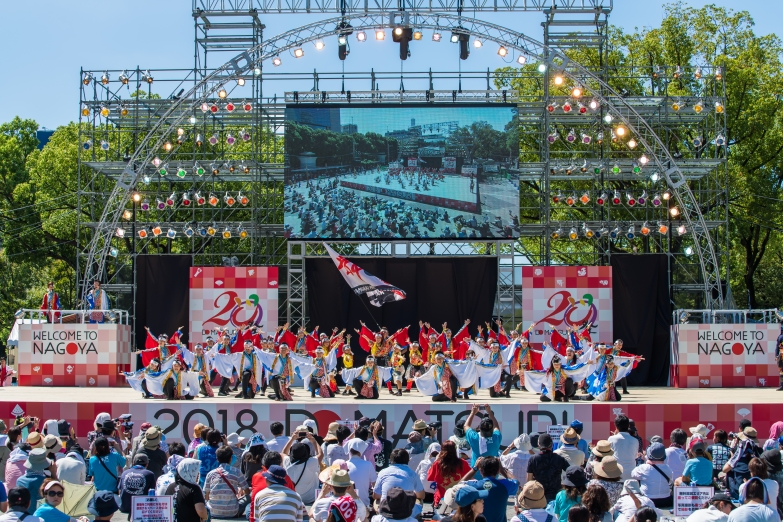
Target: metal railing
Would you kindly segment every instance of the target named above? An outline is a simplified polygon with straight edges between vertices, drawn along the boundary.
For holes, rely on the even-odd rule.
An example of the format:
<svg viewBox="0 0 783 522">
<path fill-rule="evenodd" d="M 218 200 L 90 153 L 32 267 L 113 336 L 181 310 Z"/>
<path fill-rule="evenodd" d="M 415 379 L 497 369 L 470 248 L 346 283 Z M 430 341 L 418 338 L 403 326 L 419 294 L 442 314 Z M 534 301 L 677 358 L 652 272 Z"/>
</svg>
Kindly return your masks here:
<svg viewBox="0 0 783 522">
<path fill-rule="evenodd" d="M 95 313 L 101 313 L 105 315 L 102 323 L 129 325 L 129 312 L 125 310 L 113 309 L 91 310 L 54 310 L 28 309 L 20 309 L 15 314 L 15 319 L 30 320 L 52 323 L 63 324 L 70 324 L 89 323 L 91 319 L 91 315 Z"/>
<path fill-rule="evenodd" d="M 779 323 L 783 322 L 783 314 L 776 308 L 774 309 L 747 309 L 725 310 L 693 309 L 684 309 L 674 310 L 672 318 L 673 320 L 672 324 L 732 324 L 755 323 Z"/>
</svg>

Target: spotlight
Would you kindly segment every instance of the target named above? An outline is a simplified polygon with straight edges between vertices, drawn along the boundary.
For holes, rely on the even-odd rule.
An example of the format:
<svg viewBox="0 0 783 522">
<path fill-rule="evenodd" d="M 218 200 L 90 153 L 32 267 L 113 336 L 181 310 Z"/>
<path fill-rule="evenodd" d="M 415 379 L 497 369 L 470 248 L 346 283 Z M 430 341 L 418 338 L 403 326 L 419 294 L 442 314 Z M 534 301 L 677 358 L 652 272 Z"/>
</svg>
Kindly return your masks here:
<svg viewBox="0 0 783 522">
<path fill-rule="evenodd" d="M 557 72 L 554 78 L 554 84 L 558 86 L 562 85 L 564 81 L 564 79 L 561 73 Z"/>
<path fill-rule="evenodd" d="M 224 231 L 223 230 L 222 236 L 224 239 L 228 239 L 231 238 L 232 234 L 230 228 L 227 227 Z"/>
<path fill-rule="evenodd" d="M 598 197 L 596 201 L 598 205 L 602 206 L 605 205 L 608 200 L 608 194 L 604 192 Z"/>
<path fill-rule="evenodd" d="M 209 234 L 208 233 L 207 227 L 203 226 L 199 228 L 198 231 L 199 236 L 204 237 L 205 237 Z"/>
<path fill-rule="evenodd" d="M 587 108 L 580 102 L 578 102 L 577 105 L 579 114 L 586 114 L 587 112 Z"/>
<path fill-rule="evenodd" d="M 576 228 L 574 227 L 572 227 L 569 232 L 569 236 L 568 234 L 569 239 L 574 240 L 578 239 L 578 233 Z"/>
<path fill-rule="evenodd" d="M 104 118 L 109 116 L 110 112 L 109 108 L 104 105 L 101 105 L 100 110 L 100 115 Z"/>
<path fill-rule="evenodd" d="M 610 233 L 610 238 L 615 239 L 617 239 L 622 233 L 621 229 L 617 225 Z"/>
<path fill-rule="evenodd" d="M 668 189 L 662 194 L 663 201 L 664 200 L 666 201 L 670 199 L 671 195 L 671 194 Z"/>
<path fill-rule="evenodd" d="M 703 138 L 699 136 L 696 136 L 692 141 L 694 147 L 696 148 L 700 148 L 703 144 Z"/>
<path fill-rule="evenodd" d="M 167 152 L 169 152 L 172 150 L 173 146 L 171 142 L 169 141 L 165 141 L 163 145 L 163 149 Z"/>
<path fill-rule="evenodd" d="M 423 34 L 421 30 L 422 29 L 417 29 L 413 31 L 413 39 L 417 41 L 421 40 L 423 38 Z"/>
<path fill-rule="evenodd" d="M 684 254 L 689 257 L 694 253 L 693 247 L 689 246 L 687 246 L 684 250 Z"/>
<path fill-rule="evenodd" d="M 217 133 L 214 133 L 213 135 L 209 137 L 208 141 L 210 145 L 214 146 L 218 144 L 219 138 Z"/>
<path fill-rule="evenodd" d="M 175 205 L 176 199 L 176 193 L 174 192 L 167 198 L 166 203 L 166 205 L 170 207 Z"/>
<path fill-rule="evenodd" d="M 252 103 L 247 101 L 243 101 L 241 104 L 242 107 L 245 112 L 247 113 L 252 111 L 253 107 Z"/>
<path fill-rule="evenodd" d="M 562 228 L 559 228 L 557 229 L 551 233 L 551 238 L 554 239 L 558 239 L 562 234 Z"/>
<path fill-rule="evenodd" d="M 232 195 L 227 192 L 224 196 L 224 200 L 229 207 L 233 206 L 235 204 L 236 200 Z"/>
<path fill-rule="evenodd" d="M 166 176 L 168 171 L 168 165 L 169 164 L 165 163 L 159 167 L 158 171 L 159 175 L 164 176 Z"/>
<path fill-rule="evenodd" d="M 261 70 L 259 67 L 255 67 L 257 68 L 254 68 L 253 72 L 255 76 L 260 76 L 262 71 Z"/>
<path fill-rule="evenodd" d="M 680 224 L 677 229 L 677 231 L 679 235 L 683 235 L 687 233 L 687 229 L 685 225 L 684 224 Z"/>
<path fill-rule="evenodd" d="M 214 207 L 218 205 L 219 201 L 218 197 L 211 193 L 210 194 L 208 200 L 209 204 Z"/>
<path fill-rule="evenodd" d="M 295 58 L 300 58 L 304 56 L 304 51 L 301 47 L 299 48 L 295 48 L 293 52 Z"/>
<path fill-rule="evenodd" d="M 703 78 L 702 77 L 702 70 L 700 66 L 697 66 L 694 72 L 694 78 L 699 79 Z"/>
<path fill-rule="evenodd" d="M 612 174 L 618 175 L 622 173 L 622 170 L 619 164 L 617 163 L 615 163 L 612 168 Z"/>
<path fill-rule="evenodd" d="M 215 103 L 213 103 L 213 104 L 209 106 L 209 111 L 214 114 L 218 113 L 220 109 L 220 107 Z"/>
<path fill-rule="evenodd" d="M 653 79 L 658 79 L 662 74 L 660 66 L 655 66 L 655 67 L 652 74 Z"/>
<path fill-rule="evenodd" d="M 349 53 L 347 42 L 347 34 L 340 34 L 338 37 L 338 44 L 337 48 L 338 52 L 338 57 L 341 61 L 345 60 Z M 364 41 L 363 39 L 359 41 Z"/>
<path fill-rule="evenodd" d="M 615 130 L 617 136 L 622 137 L 626 134 L 626 130 L 624 126 L 618 126 Z"/>
<path fill-rule="evenodd" d="M 588 227 L 587 223 L 583 223 L 583 233 L 586 238 L 590 239 L 594 237 L 596 235 L 594 231 Z"/>
<path fill-rule="evenodd" d="M 195 143 L 196 143 L 197 146 L 200 147 L 203 145 L 203 137 L 201 134 L 197 134 Z"/>
<path fill-rule="evenodd" d="M 230 162 L 226 162 L 225 165 L 230 173 L 234 173 L 236 168 L 234 164 L 229 161 Z"/>
<path fill-rule="evenodd" d="M 459 34 L 457 33 L 452 33 L 450 39 L 451 43 L 458 43 L 459 41 Z"/>
<path fill-rule="evenodd" d="M 716 71 L 714 76 L 716 80 L 720 81 L 722 78 L 722 73 L 723 75 L 722 68 L 723 67 L 717 67 Z"/>
<path fill-rule="evenodd" d="M 205 204 L 206 200 L 199 192 L 195 192 L 194 198 L 198 206 L 199 205 L 200 206 Z"/>
<path fill-rule="evenodd" d="M 724 112 L 724 107 L 722 103 L 717 101 L 715 103 L 715 112 L 719 114 Z"/>
<path fill-rule="evenodd" d="M 540 73 L 544 73 L 547 69 L 547 65 L 544 63 L 540 63 L 537 68 L 537 69 Z"/>
<path fill-rule="evenodd" d="M 669 229 L 668 225 L 662 222 L 658 222 L 658 230 L 659 234 L 663 235 L 667 234 L 667 233 Z"/>
<path fill-rule="evenodd" d="M 194 235 L 194 231 L 192 227 L 189 224 L 184 230 L 184 234 L 189 238 L 193 236 Z"/>
<path fill-rule="evenodd" d="M 125 235 L 125 229 L 120 227 L 115 230 L 115 235 L 119 238 L 123 238 Z"/>
<path fill-rule="evenodd" d="M 88 72 L 85 72 L 83 76 L 82 83 L 86 86 L 90 84 L 92 82 L 93 78 L 92 74 Z"/>
<path fill-rule="evenodd" d="M 593 98 L 589 103 L 589 105 L 590 109 L 595 111 L 596 110 L 600 107 L 600 103 L 597 98 Z"/>
<path fill-rule="evenodd" d="M 185 191 L 182 196 L 182 204 L 187 207 L 191 205 L 191 200 L 190 195 L 188 191 Z"/>
<path fill-rule="evenodd" d="M 582 173 L 586 173 L 588 171 L 590 164 L 591 163 L 586 160 L 584 160 L 583 164 L 580 168 L 580 170 Z"/>
<path fill-rule="evenodd" d="M 572 109 L 572 105 L 567 101 L 563 104 L 562 109 L 564 113 L 570 113 Z"/>
<path fill-rule="evenodd" d="M 482 43 L 480 39 L 476 38 L 473 43 L 473 46 L 476 48 L 481 48 L 483 44 Z"/>
<path fill-rule="evenodd" d="M 587 205 L 590 201 L 590 197 L 588 193 L 586 192 L 580 196 L 579 200 L 583 205 Z"/>
<path fill-rule="evenodd" d="M 117 257 L 118 255 L 118 249 L 114 247 L 111 247 L 109 251 L 109 255 L 112 257 Z"/>
<path fill-rule="evenodd" d="M 403 32 L 403 28 L 400 26 L 396 26 L 393 31 L 393 36 L 399 37 L 402 36 Z"/>
<path fill-rule="evenodd" d="M 551 102 L 551 103 L 547 105 L 546 109 L 549 113 L 553 113 L 555 110 L 559 105 L 555 102 Z"/>
<path fill-rule="evenodd" d="M 566 197 L 566 201 L 565 201 L 568 206 L 572 206 L 574 205 L 576 201 L 576 197 L 574 195 L 570 195 Z"/>
<path fill-rule="evenodd" d="M 141 202 L 140 209 L 144 211 L 148 211 L 150 208 L 150 204 L 148 200 L 146 199 L 145 199 Z"/>
<path fill-rule="evenodd" d="M 392 35 L 394 43 L 399 43 L 399 55 L 401 60 L 406 60 L 410 54 L 409 49 L 409 43 L 413 38 L 413 28 L 397 26 L 393 31 Z"/>
<path fill-rule="evenodd" d="M 593 169 L 594 175 L 598 175 L 605 170 L 605 165 L 603 161 L 600 161 Z"/>
<path fill-rule="evenodd" d="M 85 105 L 82 105 L 81 111 L 81 115 L 85 117 L 89 116 L 90 112 L 89 108 Z"/>
<path fill-rule="evenodd" d="M 508 49 L 506 47 L 502 46 L 500 46 L 497 52 L 497 54 L 501 57 L 506 57 L 508 53 Z"/>
<path fill-rule="evenodd" d="M 633 149 L 637 146 L 637 142 L 632 138 L 628 141 L 628 147 L 632 149 Z"/>
<path fill-rule="evenodd" d="M 630 192 L 626 192 L 626 198 L 628 206 L 632 207 L 636 204 L 636 200 Z"/>
<path fill-rule="evenodd" d="M 147 237 L 148 235 L 148 233 L 146 229 L 144 228 L 142 228 L 138 230 L 137 234 L 139 238 L 143 239 Z"/>
<path fill-rule="evenodd" d="M 375 39 L 378 41 L 383 41 L 385 38 L 385 31 L 382 29 L 376 29 L 375 34 Z"/>
<path fill-rule="evenodd" d="M 635 226 L 631 225 L 628 229 L 625 235 L 627 239 L 632 240 L 636 237 L 635 230 Z"/>
<path fill-rule="evenodd" d="M 228 93 L 227 92 L 225 88 L 221 87 L 218 92 L 218 96 L 220 99 L 224 99 L 226 98 Z"/>
<path fill-rule="evenodd" d="M 248 174 L 250 171 L 250 167 L 245 164 L 241 164 L 240 167 L 243 172 L 243 173 Z"/>
<path fill-rule="evenodd" d="M 365 32 L 364 31 L 360 31 L 358 32 L 357 33 L 357 40 L 360 42 L 365 42 L 367 38 L 367 36 Z"/>
<path fill-rule="evenodd" d="M 162 164 L 162 160 L 158 157 L 157 156 L 152 160 L 152 164 L 157 168 Z"/>
<path fill-rule="evenodd" d="M 680 213 L 678 207 L 674 206 L 669 211 L 670 215 L 673 217 L 677 217 Z"/>
<path fill-rule="evenodd" d="M 203 176 L 205 174 L 205 170 L 203 166 L 201 166 L 197 161 L 194 165 L 193 169 L 195 174 L 199 176 Z"/>
<path fill-rule="evenodd" d="M 231 113 L 235 110 L 236 106 L 231 102 L 228 102 L 225 107 L 227 111 L 227 112 Z"/>
<path fill-rule="evenodd" d="M 527 58 L 523 55 L 519 55 L 517 59 L 517 63 L 521 65 L 525 65 L 527 61 Z"/>
<path fill-rule="evenodd" d="M 107 151 L 110 149 L 110 145 L 108 141 L 104 140 L 101 140 L 100 145 L 101 150 L 106 151 Z"/>
<path fill-rule="evenodd" d="M 671 108 L 673 111 L 677 112 L 682 108 L 685 106 L 680 100 L 676 100 L 672 103 Z"/>
<path fill-rule="evenodd" d="M 118 78 L 122 85 L 128 85 L 129 81 L 129 78 L 126 72 L 127 71 L 123 71 Z"/>
<path fill-rule="evenodd" d="M 582 96 L 582 88 L 578 85 L 576 85 L 572 90 L 571 94 L 573 98 L 578 98 Z"/>
<path fill-rule="evenodd" d="M 548 139 L 547 137 L 549 143 L 552 144 L 556 142 L 559 136 L 558 132 L 555 130 L 554 132 L 548 135 Z"/>
<path fill-rule="evenodd" d="M 139 202 L 141 199 L 141 194 L 137 192 L 135 192 L 132 194 L 132 198 L 134 202 Z"/>
<path fill-rule="evenodd" d="M 643 206 L 646 204 L 647 198 L 647 194 L 646 190 L 643 190 L 642 194 L 637 198 L 637 202 L 638 204 Z"/>
<path fill-rule="evenodd" d="M 218 164 L 213 162 L 212 164 L 211 162 L 210 168 L 212 175 L 218 175 L 220 171 L 219 165 Z"/>
<path fill-rule="evenodd" d="M 661 197 L 659 194 L 655 194 L 653 197 L 652 202 L 653 206 L 658 207 L 661 205 L 662 201 L 661 202 Z"/>
<path fill-rule="evenodd" d="M 641 234 L 645 236 L 649 235 L 650 231 L 650 229 L 647 222 L 644 222 L 640 230 Z"/>
<path fill-rule="evenodd" d="M 442 38 L 442 37 L 441 33 L 436 31 L 436 32 L 433 33 L 432 37 L 432 41 L 436 42 L 440 42 Z"/>
<path fill-rule="evenodd" d="M 249 202 L 249 200 L 248 196 L 244 195 L 240 192 L 237 197 L 237 198 L 239 202 L 242 206 L 247 206 Z"/>
<path fill-rule="evenodd" d="M 143 81 L 149 84 L 152 84 L 154 80 L 153 76 L 150 74 L 149 70 L 146 70 L 142 76 L 142 81 Z"/>
<path fill-rule="evenodd" d="M 152 228 L 152 232 L 155 237 L 157 237 L 162 234 L 162 229 L 160 225 L 156 225 Z"/>
<path fill-rule="evenodd" d="M 317 50 L 322 50 L 325 46 L 324 42 L 321 40 L 317 40 L 314 45 Z M 338 41 L 339 43 L 339 39 L 338 37 Z"/>
<path fill-rule="evenodd" d="M 166 235 L 167 235 L 168 238 L 172 239 L 176 237 L 176 233 L 175 229 L 171 228 L 169 228 Z"/>
<path fill-rule="evenodd" d="M 647 155 L 642 155 L 639 159 L 639 163 L 644 166 L 645 165 L 649 162 L 649 159 L 645 156 Z"/>
<path fill-rule="evenodd" d="M 215 225 L 213 224 L 209 226 L 208 226 L 206 230 L 208 236 L 214 236 L 217 231 Z"/>
<path fill-rule="evenodd" d="M 238 231 L 238 234 L 241 239 L 244 239 L 248 237 L 248 232 L 244 228 L 240 226 L 237 231 Z"/>
<path fill-rule="evenodd" d="M 675 70 L 673 74 L 673 78 L 675 79 L 679 79 L 681 77 L 682 73 L 682 71 L 681 66 L 677 65 Z"/>
<path fill-rule="evenodd" d="M 613 116 L 609 113 L 607 113 L 604 117 L 604 119 L 605 123 L 610 124 L 613 120 Z"/>
<path fill-rule="evenodd" d="M 653 183 L 657 182 L 660 178 L 659 174 L 658 172 L 654 172 L 650 177 L 650 179 Z"/>
<path fill-rule="evenodd" d="M 226 142 L 229 146 L 233 146 L 235 144 L 236 140 L 236 138 L 230 133 L 228 133 L 226 137 Z"/>
<path fill-rule="evenodd" d="M 721 134 L 720 134 L 716 136 L 715 141 L 715 145 L 719 147 L 725 146 L 726 142 L 726 138 Z"/>
<path fill-rule="evenodd" d="M 620 205 L 621 203 L 621 198 L 619 192 L 620 191 L 615 190 L 612 199 L 612 203 L 615 205 Z"/>
<path fill-rule="evenodd" d="M 553 203 L 557 204 L 558 203 L 564 199 L 564 195 L 563 197 L 562 193 L 557 193 L 559 194 L 553 196 Z"/>
<path fill-rule="evenodd" d="M 276 67 L 280 66 L 282 63 L 282 61 L 280 57 L 279 56 L 275 56 L 272 60 L 272 64 Z"/>
<path fill-rule="evenodd" d="M 240 77 L 239 76 L 236 80 L 238 86 L 244 86 L 246 82 L 244 78 Z"/>
<path fill-rule="evenodd" d="M 576 135 L 574 129 L 571 129 L 567 135 L 566 137 L 566 141 L 570 143 L 574 143 L 576 140 Z"/>
<path fill-rule="evenodd" d="M 101 83 L 104 85 L 108 85 L 110 80 L 110 77 L 108 72 L 104 72 L 101 77 Z"/>
<path fill-rule="evenodd" d="M 240 132 L 240 136 L 242 140 L 242 141 L 246 142 L 250 141 L 251 137 L 251 134 L 247 131 L 244 129 L 243 128 Z"/>
<path fill-rule="evenodd" d="M 632 164 L 632 172 L 635 174 L 640 174 L 642 169 L 640 164 L 635 161 L 633 161 Z"/>
</svg>

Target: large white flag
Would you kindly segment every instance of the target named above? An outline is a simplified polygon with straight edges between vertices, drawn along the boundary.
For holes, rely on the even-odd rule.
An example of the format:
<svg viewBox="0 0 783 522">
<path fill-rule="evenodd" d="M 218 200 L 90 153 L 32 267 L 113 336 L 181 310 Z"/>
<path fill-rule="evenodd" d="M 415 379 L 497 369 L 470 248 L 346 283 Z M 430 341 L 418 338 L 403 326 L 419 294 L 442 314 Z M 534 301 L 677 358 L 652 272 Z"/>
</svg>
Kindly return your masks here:
<svg viewBox="0 0 783 522">
<path fill-rule="evenodd" d="M 399 288 L 394 286 L 367 272 L 358 266 L 337 253 L 325 243 L 323 244 L 340 272 L 353 291 L 358 295 L 366 294 L 373 306 L 380 307 L 386 303 L 405 299 L 406 293 Z"/>
</svg>

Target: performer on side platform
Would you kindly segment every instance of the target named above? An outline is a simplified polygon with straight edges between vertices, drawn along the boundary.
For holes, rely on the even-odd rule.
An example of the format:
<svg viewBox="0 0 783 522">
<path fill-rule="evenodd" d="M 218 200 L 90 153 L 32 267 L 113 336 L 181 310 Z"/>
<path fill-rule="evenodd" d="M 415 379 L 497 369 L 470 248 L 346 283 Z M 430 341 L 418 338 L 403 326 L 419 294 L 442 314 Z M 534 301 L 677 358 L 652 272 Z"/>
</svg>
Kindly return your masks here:
<svg viewBox="0 0 783 522">
<path fill-rule="evenodd" d="M 779 387 L 776 391 L 783 391 L 783 326 L 781 326 L 781 334 L 778 336 L 776 344 L 775 355 L 776 360 L 779 371 Z"/>
<path fill-rule="evenodd" d="M 90 310 L 97 310 L 89 314 L 89 323 L 103 323 L 105 319 L 105 314 L 98 310 L 109 310 L 111 305 L 109 298 L 106 292 L 102 290 L 100 281 L 95 280 L 91 289 L 86 297 L 87 302 Z"/>
<path fill-rule="evenodd" d="M 6 358 L 0 358 L 0 387 L 8 386 L 11 384 L 10 380 L 14 374 L 16 374 L 15 370 L 7 366 Z"/>
<path fill-rule="evenodd" d="M 357 393 L 356 399 L 378 399 L 380 386 L 386 381 L 390 380 L 392 376 L 392 372 L 391 368 L 378 366 L 375 357 L 369 355 L 366 359 L 364 366 L 356 369 L 342 369 L 341 374 L 345 382 L 351 382 Z"/>
<path fill-rule="evenodd" d="M 54 290 L 54 283 L 50 281 L 47 285 L 47 292 L 44 294 L 42 303 L 40 309 L 47 312 L 47 322 L 52 323 L 59 322 L 61 314 L 57 311 L 61 310 L 59 295 Z"/>
<path fill-rule="evenodd" d="M 199 375 L 199 388 L 201 393 L 207 397 L 214 397 L 214 393 L 209 380 L 209 376 L 212 371 L 212 363 L 213 355 L 205 353 L 201 343 L 196 343 L 193 353 L 183 346 L 179 352 L 185 362 L 191 370 Z"/>
</svg>

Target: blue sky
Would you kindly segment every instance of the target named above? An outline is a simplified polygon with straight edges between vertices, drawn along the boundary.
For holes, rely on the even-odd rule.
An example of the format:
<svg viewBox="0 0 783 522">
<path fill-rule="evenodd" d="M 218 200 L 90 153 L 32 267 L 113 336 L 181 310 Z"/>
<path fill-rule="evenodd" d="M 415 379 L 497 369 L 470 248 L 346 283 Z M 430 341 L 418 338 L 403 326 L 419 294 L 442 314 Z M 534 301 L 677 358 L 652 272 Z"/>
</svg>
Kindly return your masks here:
<svg viewBox="0 0 783 522">
<path fill-rule="evenodd" d="M 193 68 L 194 31 L 190 0 L 81 0 L 74 2 L 44 0 L 38 3 L 4 2 L 0 43 L 5 50 L 1 60 L 0 91 L 6 100 L 0 107 L 0 121 L 7 121 L 17 115 L 35 119 L 42 126 L 53 128 L 78 118 L 80 67 L 88 69 L 130 69 Z M 305 47 L 305 56 L 297 60 L 289 55 L 283 56 L 283 65 L 274 72 L 311 73 L 315 69 L 323 71 L 369 72 L 369 68 L 397 73 L 432 69 L 436 71 L 486 71 L 503 65 L 494 44 L 471 50 L 469 61 L 458 60 L 457 46 L 446 41 L 434 44 L 427 34 L 422 42 L 412 42 L 412 57 L 402 63 L 398 57 L 398 47 L 387 33 L 386 42 L 369 41 L 361 44 L 352 39 L 350 56 L 342 64 L 337 58 L 336 41 L 326 41 L 327 47 L 319 52 L 311 44 Z M 625 29 L 658 25 L 663 15 L 662 2 L 634 0 L 617 0 L 609 22 Z M 773 0 L 714 0 L 719 5 L 751 11 L 759 34 L 775 33 L 779 3 Z M 541 41 L 543 13 L 484 13 L 475 17 L 523 32 Z M 311 15 L 261 15 L 269 37 L 323 18 Z M 312 79 L 288 79 L 265 83 L 264 94 L 311 90 Z M 383 90 L 400 89 L 399 75 L 380 82 Z M 152 89 L 165 97 L 170 94 L 174 86 L 156 82 Z M 434 85 L 436 89 L 456 89 L 456 80 L 441 80 Z M 425 89 L 426 81 L 406 80 L 405 89 Z M 466 81 L 462 89 L 484 89 L 484 80 Z M 321 89 L 340 90 L 340 82 L 321 81 Z M 350 89 L 369 90 L 369 82 L 365 80 Z M 711 2 L 692 0 L 687 4 L 700 6 Z"/>
</svg>

